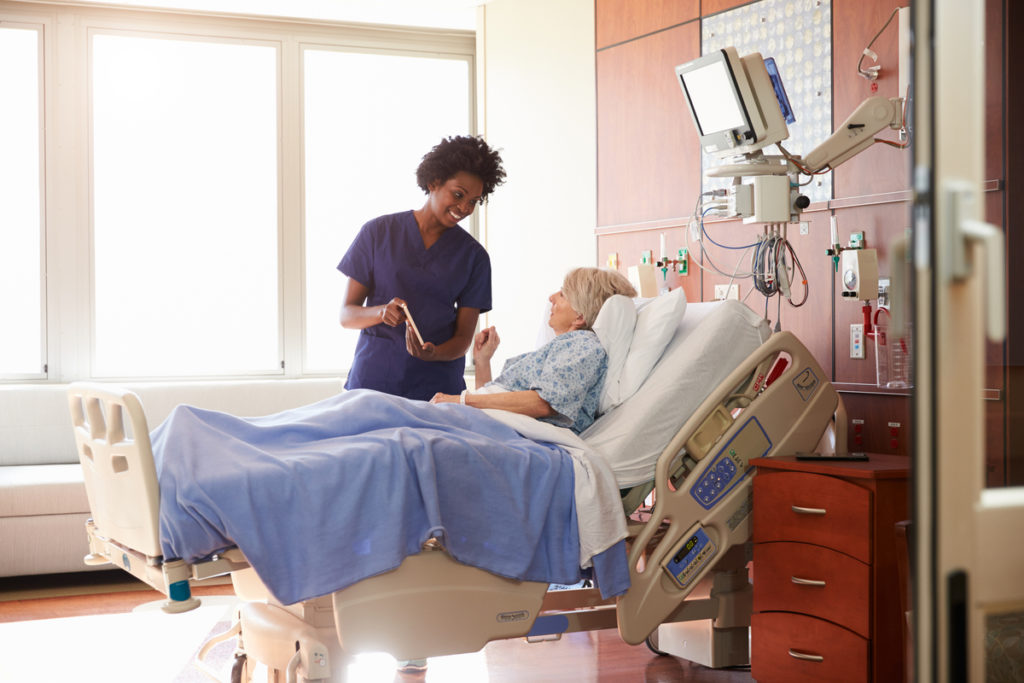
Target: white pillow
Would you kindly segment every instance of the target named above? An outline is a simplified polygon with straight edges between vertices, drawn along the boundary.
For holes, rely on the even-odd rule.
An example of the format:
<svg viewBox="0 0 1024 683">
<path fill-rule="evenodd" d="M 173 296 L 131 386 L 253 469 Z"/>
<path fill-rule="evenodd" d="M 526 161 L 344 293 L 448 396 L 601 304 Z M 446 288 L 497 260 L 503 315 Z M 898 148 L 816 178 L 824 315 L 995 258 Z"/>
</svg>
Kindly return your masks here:
<svg viewBox="0 0 1024 683">
<path fill-rule="evenodd" d="M 685 312 L 687 302 L 683 288 L 678 288 L 656 298 L 639 310 L 630 349 L 620 379 L 621 402 L 633 395 L 647 378 L 654 366 L 661 357 Z"/>
<path fill-rule="evenodd" d="M 622 295 L 614 295 L 605 301 L 592 327 L 598 338 L 608 355 L 608 368 L 606 374 L 604 387 L 599 402 L 598 410 L 599 414 L 616 404 L 609 402 L 618 396 L 619 379 L 626 362 L 637 320 L 637 311 L 632 299 Z"/>
<path fill-rule="evenodd" d="M 612 357 L 609 351 L 609 369 L 598 407 L 598 414 L 603 414 L 629 398 L 638 390 L 662 355 L 673 336 L 685 312 L 687 302 L 682 287 L 643 303 L 636 317 L 628 352 L 619 372 L 612 372 Z"/>
</svg>

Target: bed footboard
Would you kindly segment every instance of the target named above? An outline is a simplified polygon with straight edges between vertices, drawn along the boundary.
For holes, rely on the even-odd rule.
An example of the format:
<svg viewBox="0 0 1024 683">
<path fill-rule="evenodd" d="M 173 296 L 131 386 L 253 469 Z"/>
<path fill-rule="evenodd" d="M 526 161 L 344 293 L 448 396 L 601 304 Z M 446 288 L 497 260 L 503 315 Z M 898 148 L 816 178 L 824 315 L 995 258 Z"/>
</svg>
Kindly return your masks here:
<svg viewBox="0 0 1024 683">
<path fill-rule="evenodd" d="M 76 445 L 83 472 L 88 501 L 94 522 L 103 535 L 149 556 L 159 556 L 161 552 L 159 536 L 159 490 L 146 419 L 138 396 L 128 391 L 93 383 L 74 383 L 67 392 Z"/>
<path fill-rule="evenodd" d="M 72 425 L 92 517 L 85 526 L 91 553 L 83 559 L 86 564 L 95 565 L 109 563 L 128 572 L 169 597 L 164 609 L 170 612 L 186 611 L 199 605 L 199 601 L 191 597 L 190 582 L 222 575 L 249 566 L 239 550 L 232 549 L 201 563 L 189 564 L 182 561 L 164 562 L 159 537 L 159 489 L 146 418 L 140 400 L 133 392 L 104 384 L 78 382 L 70 385 L 67 392 Z"/>
</svg>

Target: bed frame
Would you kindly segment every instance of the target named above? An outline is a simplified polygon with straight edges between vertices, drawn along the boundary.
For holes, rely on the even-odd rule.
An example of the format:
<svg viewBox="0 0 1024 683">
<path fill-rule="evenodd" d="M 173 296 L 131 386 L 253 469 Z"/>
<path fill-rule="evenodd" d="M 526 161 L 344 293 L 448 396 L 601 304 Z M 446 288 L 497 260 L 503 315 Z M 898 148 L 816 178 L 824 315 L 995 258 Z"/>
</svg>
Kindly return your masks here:
<svg viewBox="0 0 1024 683">
<path fill-rule="evenodd" d="M 167 595 L 166 611 L 185 611 L 199 604 L 190 591 L 191 582 L 231 574 L 236 593 L 243 599 L 233 629 L 211 640 L 200 652 L 200 661 L 215 643 L 237 636 L 239 653 L 231 680 L 248 680 L 256 661 L 294 681 L 345 680 L 345 658 L 359 652 L 385 651 L 402 660 L 478 651 L 489 641 L 506 638 L 555 639 L 568 632 L 616 628 L 627 644 L 641 643 L 715 667 L 748 663 L 752 592 L 747 573 L 753 468 L 750 459 L 846 446 L 845 411 L 840 398 L 811 354 L 790 332 L 775 333 L 727 377 L 683 424 L 656 461 L 652 506 L 629 518 L 627 539 L 631 586 L 624 595 L 604 601 L 595 587 L 550 591 L 548 584 L 511 580 L 454 561 L 437 543 L 429 543 L 393 571 L 366 579 L 331 595 L 288 606 L 275 604 L 239 550 L 232 549 L 202 562 L 163 561 L 159 539 L 159 491 L 145 414 L 137 395 L 106 384 L 74 383 L 68 390 L 69 405 L 92 516 L 86 526 L 90 547 L 87 564 L 113 563 Z"/>
</svg>

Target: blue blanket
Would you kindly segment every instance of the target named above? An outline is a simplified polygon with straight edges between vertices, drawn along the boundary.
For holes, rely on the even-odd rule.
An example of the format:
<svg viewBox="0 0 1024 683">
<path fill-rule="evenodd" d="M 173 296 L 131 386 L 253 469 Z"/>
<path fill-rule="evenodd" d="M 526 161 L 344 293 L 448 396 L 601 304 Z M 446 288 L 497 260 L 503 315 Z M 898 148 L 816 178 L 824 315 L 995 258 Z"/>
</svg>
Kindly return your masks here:
<svg viewBox="0 0 1024 683">
<path fill-rule="evenodd" d="M 365 390 L 353 390 L 308 406 L 258 418 L 243 418 L 181 405 L 151 434 L 160 487 L 161 539 L 165 558 L 195 561 L 236 544 L 276 598 L 287 604 L 326 594 L 397 566 L 429 537 L 440 538 L 455 560 L 520 580 L 573 584 L 581 578 L 572 460 L 560 446 L 533 442 L 480 411 L 455 404 L 434 405 Z M 621 542 L 593 560 L 599 585 L 612 596 L 629 587 L 624 547 Z"/>
</svg>

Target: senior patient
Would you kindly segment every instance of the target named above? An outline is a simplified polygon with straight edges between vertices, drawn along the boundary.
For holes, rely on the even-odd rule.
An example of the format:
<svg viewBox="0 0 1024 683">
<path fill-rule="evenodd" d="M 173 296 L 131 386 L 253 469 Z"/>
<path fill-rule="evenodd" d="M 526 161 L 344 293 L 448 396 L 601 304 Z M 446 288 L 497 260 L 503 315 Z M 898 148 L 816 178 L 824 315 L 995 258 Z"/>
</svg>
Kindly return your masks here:
<svg viewBox="0 0 1024 683">
<path fill-rule="evenodd" d="M 508 360 L 499 376 L 492 381 L 490 362 L 500 342 L 494 326 L 480 331 L 474 339 L 474 361 L 476 368 L 476 392 L 465 391 L 460 395 L 436 393 L 430 403 L 454 402 L 481 408 L 503 409 L 543 420 L 579 433 L 593 423 L 607 368 L 607 354 L 591 328 L 604 302 L 616 293 L 635 298 L 636 291 L 629 281 L 618 272 L 594 268 L 578 268 L 567 273 L 560 291 L 550 295 L 551 313 L 548 323 L 557 336 L 536 351 L 521 354 Z"/>
</svg>

